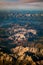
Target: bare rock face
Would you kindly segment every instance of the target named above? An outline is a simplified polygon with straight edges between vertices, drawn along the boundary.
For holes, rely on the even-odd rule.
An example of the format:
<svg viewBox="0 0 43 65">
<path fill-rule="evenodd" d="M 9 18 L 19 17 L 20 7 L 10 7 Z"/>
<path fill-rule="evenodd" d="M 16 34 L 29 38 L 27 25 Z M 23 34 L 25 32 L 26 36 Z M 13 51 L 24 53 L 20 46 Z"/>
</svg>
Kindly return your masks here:
<svg viewBox="0 0 43 65">
<path fill-rule="evenodd" d="M 7 65 L 11 64 L 12 65 L 13 59 L 11 56 L 6 53 L 0 52 L 0 65 L 5 65 L 9 64 Z"/>
<path fill-rule="evenodd" d="M 41 59 L 43 56 L 40 57 L 40 55 L 37 55 L 36 50 L 36 48 L 33 48 L 29 47 L 31 48 L 28 47 L 18 46 L 14 48 L 11 48 L 11 52 L 12 52 L 14 53 L 10 54 L 3 52 L 0 51 L 0 61 L 1 65 L 3 65 L 3 61 L 4 61 L 4 65 L 6 65 L 8 62 L 8 65 L 10 64 L 11 65 L 15 65 L 13 64 L 18 65 L 43 65 L 43 59 Z M 42 54 L 43 49 L 40 50 L 42 50 L 41 52 Z M 0 47 L 0 49 L 1 49 L 1 48 Z M 33 52 L 34 51 L 36 52 Z"/>
<path fill-rule="evenodd" d="M 32 48 L 20 46 L 18 46 L 16 47 L 11 49 L 11 50 L 14 54 L 14 56 L 17 60 L 17 62 L 21 65 L 38 65 L 36 64 L 41 65 L 42 64 L 42 60 L 40 63 L 39 59 L 40 61 L 40 57 L 38 57 L 36 52 L 38 52 L 38 49 L 36 48 Z M 41 51 L 41 53 L 42 53 L 42 52 Z"/>
<path fill-rule="evenodd" d="M 29 50 L 28 47 L 25 48 L 21 46 L 17 46 L 19 47 L 13 48 L 10 50 L 14 53 L 17 53 L 19 57 L 20 56 L 22 55 Z"/>
<path fill-rule="evenodd" d="M 38 50 L 38 49 L 33 47 L 29 47 L 17 46 L 16 48 L 12 48 L 11 51 L 11 52 L 16 53 L 17 53 L 18 56 L 20 56 L 24 54 L 26 52 L 31 52 L 36 54 Z"/>
<path fill-rule="evenodd" d="M 40 52 L 43 56 L 43 49 L 41 49 Z"/>
</svg>

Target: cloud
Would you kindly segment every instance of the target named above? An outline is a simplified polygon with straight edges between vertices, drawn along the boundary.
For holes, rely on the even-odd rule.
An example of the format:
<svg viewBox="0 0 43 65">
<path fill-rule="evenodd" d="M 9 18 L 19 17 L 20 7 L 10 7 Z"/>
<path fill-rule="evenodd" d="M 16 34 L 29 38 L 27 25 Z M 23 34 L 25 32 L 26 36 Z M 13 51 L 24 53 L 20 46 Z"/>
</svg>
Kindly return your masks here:
<svg viewBox="0 0 43 65">
<path fill-rule="evenodd" d="M 19 9 L 17 8 L 22 9 L 43 9 L 43 0 L 0 0 L 0 9 Z"/>
<path fill-rule="evenodd" d="M 43 10 L 43 2 L 33 2 L 35 3 L 30 3 L 18 4 L 13 3 L 7 4 L 9 3 L 5 4 L 5 3 L 1 5 L 0 4 L 0 9 L 34 9 Z"/>
<path fill-rule="evenodd" d="M 36 2 L 42 2 L 43 0 L 18 0 L 25 3 Z"/>
<path fill-rule="evenodd" d="M 0 0 L 0 2 L 20 2 L 24 3 L 35 2 L 42 2 L 43 0 Z"/>
</svg>

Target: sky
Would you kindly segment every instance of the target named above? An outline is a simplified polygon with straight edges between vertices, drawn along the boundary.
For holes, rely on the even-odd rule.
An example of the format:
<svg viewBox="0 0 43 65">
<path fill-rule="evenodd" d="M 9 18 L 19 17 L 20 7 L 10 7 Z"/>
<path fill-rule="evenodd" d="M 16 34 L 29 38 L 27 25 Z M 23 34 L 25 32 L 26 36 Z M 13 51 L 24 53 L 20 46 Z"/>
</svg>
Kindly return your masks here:
<svg viewBox="0 0 43 65">
<path fill-rule="evenodd" d="M 0 0 L 0 9 L 36 9 L 43 10 L 43 0 Z"/>
</svg>

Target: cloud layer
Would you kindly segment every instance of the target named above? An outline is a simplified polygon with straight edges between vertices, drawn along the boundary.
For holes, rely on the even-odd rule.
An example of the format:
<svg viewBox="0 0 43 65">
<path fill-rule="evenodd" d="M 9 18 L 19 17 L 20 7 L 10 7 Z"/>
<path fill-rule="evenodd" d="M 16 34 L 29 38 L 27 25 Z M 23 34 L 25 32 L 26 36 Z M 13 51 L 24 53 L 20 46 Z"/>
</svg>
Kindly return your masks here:
<svg viewBox="0 0 43 65">
<path fill-rule="evenodd" d="M 43 0 L 0 0 L 0 9 L 39 9 L 43 10 Z"/>
<path fill-rule="evenodd" d="M 17 2 L 20 3 L 18 2 L 23 3 L 35 2 L 43 2 L 43 0 L 0 0 L 0 2 Z"/>
</svg>

